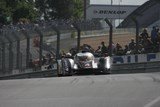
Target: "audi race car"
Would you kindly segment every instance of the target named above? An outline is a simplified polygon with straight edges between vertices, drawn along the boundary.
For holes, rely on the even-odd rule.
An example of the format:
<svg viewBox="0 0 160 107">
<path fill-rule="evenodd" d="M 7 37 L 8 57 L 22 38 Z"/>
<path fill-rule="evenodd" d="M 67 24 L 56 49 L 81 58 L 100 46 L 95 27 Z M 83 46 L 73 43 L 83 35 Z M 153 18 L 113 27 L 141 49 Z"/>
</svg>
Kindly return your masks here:
<svg viewBox="0 0 160 107">
<path fill-rule="evenodd" d="M 87 73 L 96 74 L 105 74 L 110 73 L 110 57 L 101 57 L 95 58 L 93 54 L 89 52 L 84 52 L 86 53 L 78 53 L 73 57 L 75 58 L 67 57 L 63 58 L 60 60 L 58 60 L 57 72 L 58 76 L 62 76 L 78 74 L 83 74 Z"/>
</svg>

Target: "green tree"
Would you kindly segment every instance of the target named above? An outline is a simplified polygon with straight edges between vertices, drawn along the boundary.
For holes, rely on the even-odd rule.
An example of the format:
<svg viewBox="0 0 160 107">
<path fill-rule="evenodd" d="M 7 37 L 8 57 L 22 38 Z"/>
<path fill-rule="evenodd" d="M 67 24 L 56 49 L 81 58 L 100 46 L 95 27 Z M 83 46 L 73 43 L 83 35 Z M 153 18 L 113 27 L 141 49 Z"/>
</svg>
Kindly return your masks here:
<svg viewBox="0 0 160 107">
<path fill-rule="evenodd" d="M 49 18 L 49 12 L 48 14 L 49 10 L 48 12 L 49 8 L 49 3 L 48 5 L 49 1 L 47 0 L 35 0 L 35 5 L 38 11 L 39 18 L 44 17 L 45 20 L 48 20 Z"/>
<path fill-rule="evenodd" d="M 5 0 L 1 0 L 0 3 L 0 23 L 3 24 L 7 24 L 7 17 L 9 17 L 11 15 L 10 8 L 9 9 L 6 5 L 6 1 Z"/>
<path fill-rule="evenodd" d="M 42 16 L 46 19 L 71 19 L 80 18 L 82 17 L 83 9 L 83 1 L 81 0 L 36 0 L 35 5 L 36 3 L 36 7 L 39 11 L 41 17 Z"/>
<path fill-rule="evenodd" d="M 32 21 L 37 18 L 37 14 L 35 9 L 35 5 L 33 0 L 1 0 L 0 3 L 0 23 L 5 24 L 7 24 L 9 20 L 10 21 L 12 18 L 13 22 L 16 22 L 20 20 L 18 19 L 24 18 L 28 20 L 31 20 Z"/>
<path fill-rule="evenodd" d="M 78 19 L 83 17 L 83 0 L 73 0 L 74 5 L 73 3 L 74 7 L 73 10 L 72 8 L 73 12 L 72 18 L 74 19 Z"/>
<path fill-rule="evenodd" d="M 52 19 L 77 19 L 82 18 L 83 14 L 83 1 L 81 0 L 0 0 L 0 23 L 4 24 L 8 23 L 8 22 L 11 18 L 13 22 L 18 22 L 21 18 L 26 19 L 32 21 L 36 20 L 35 19 L 44 17 L 45 20 Z"/>
<path fill-rule="evenodd" d="M 36 10 L 34 8 L 34 4 L 33 4 L 30 2 L 26 2 L 22 1 L 24 2 L 18 2 L 17 7 L 15 8 L 13 12 L 13 16 L 11 17 L 13 17 L 13 21 L 15 22 L 19 21 L 19 19 L 23 18 L 27 19 L 31 21 L 34 21 L 36 19 L 37 13 L 36 15 Z"/>
<path fill-rule="evenodd" d="M 52 10 L 50 13 L 51 17 L 53 18 L 60 19 L 58 18 L 63 19 L 69 19 L 73 18 L 71 19 L 77 18 L 81 18 L 82 16 L 83 3 L 82 0 L 52 0 L 48 1 L 50 2 L 49 4 Z"/>
</svg>

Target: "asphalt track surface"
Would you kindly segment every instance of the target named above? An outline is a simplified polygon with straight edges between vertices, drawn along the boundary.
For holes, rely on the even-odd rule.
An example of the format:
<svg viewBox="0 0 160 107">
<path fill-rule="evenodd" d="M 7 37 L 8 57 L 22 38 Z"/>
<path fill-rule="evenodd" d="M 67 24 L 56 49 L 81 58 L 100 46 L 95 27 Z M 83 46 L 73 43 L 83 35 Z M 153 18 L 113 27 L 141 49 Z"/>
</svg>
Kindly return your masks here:
<svg viewBox="0 0 160 107">
<path fill-rule="evenodd" d="M 104 75 L 78 76 L 66 77 L 46 78 L 31 79 L 13 80 L 0 80 L 0 107 L 160 107 L 160 73 L 145 73 L 143 74 L 131 74 L 109 75 Z"/>
</svg>

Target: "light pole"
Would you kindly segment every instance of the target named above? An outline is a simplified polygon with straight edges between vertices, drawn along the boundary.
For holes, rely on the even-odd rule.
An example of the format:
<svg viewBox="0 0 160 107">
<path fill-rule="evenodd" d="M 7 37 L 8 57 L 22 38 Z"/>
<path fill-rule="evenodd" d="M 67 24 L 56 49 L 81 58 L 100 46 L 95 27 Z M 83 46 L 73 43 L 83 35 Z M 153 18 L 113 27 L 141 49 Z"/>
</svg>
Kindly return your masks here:
<svg viewBox="0 0 160 107">
<path fill-rule="evenodd" d="M 110 19 L 110 23 L 113 23 L 113 19 Z M 111 7 L 113 4 L 113 0 L 111 0 Z"/>
<path fill-rule="evenodd" d="M 113 0 L 111 0 L 111 5 L 113 5 Z"/>
<path fill-rule="evenodd" d="M 86 0 L 84 0 L 84 20 L 86 20 Z"/>
<path fill-rule="evenodd" d="M 120 10 L 120 4 L 121 0 L 119 0 L 119 12 Z M 120 24 L 120 13 L 119 15 L 119 26 Z"/>
</svg>

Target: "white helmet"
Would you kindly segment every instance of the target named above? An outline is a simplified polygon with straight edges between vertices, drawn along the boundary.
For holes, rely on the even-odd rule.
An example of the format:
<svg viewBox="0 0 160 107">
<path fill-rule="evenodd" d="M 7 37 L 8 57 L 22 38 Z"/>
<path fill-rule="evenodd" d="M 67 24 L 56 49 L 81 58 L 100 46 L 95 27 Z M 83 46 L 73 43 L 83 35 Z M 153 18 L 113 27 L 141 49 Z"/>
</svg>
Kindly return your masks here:
<svg viewBox="0 0 160 107">
<path fill-rule="evenodd" d="M 66 57 L 71 57 L 72 56 L 71 53 L 67 52 L 69 53 L 66 53 Z"/>
</svg>

